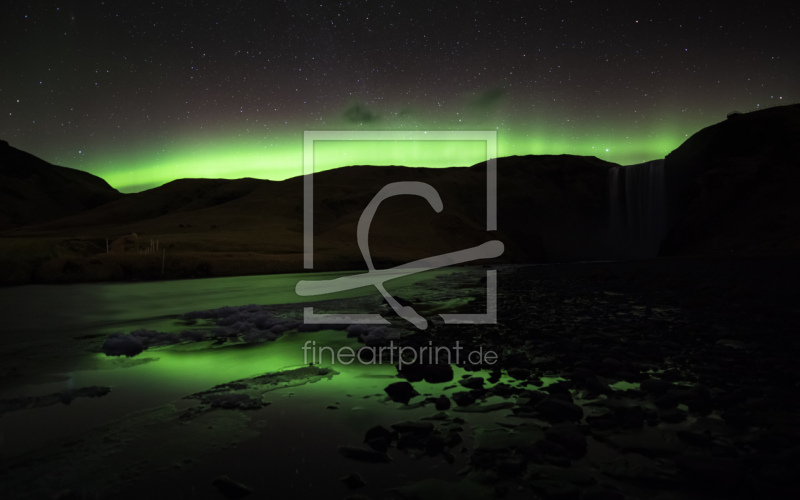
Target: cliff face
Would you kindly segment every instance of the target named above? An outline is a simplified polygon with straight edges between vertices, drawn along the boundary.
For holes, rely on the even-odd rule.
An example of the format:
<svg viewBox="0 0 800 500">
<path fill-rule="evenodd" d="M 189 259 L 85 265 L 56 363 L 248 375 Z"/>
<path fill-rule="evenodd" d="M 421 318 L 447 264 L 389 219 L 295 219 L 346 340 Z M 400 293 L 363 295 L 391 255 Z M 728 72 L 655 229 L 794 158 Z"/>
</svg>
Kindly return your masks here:
<svg viewBox="0 0 800 500">
<path fill-rule="evenodd" d="M 6 141 L 0 141 L 0 230 L 53 220 L 90 209 L 124 196 L 106 183 L 103 179 L 83 171 L 52 165 L 30 154 L 11 147 Z"/>
<path fill-rule="evenodd" d="M 618 165 L 591 157 L 560 155 L 529 156 L 498 159 L 498 227 L 500 232 L 507 235 L 509 256 L 516 262 L 566 261 L 610 258 L 614 250 L 608 236 L 608 178 L 610 170 Z"/>
<path fill-rule="evenodd" d="M 800 116 L 800 105 L 791 105 L 731 116 L 725 121 L 701 130 L 665 158 L 670 204 L 671 229 L 661 248 L 661 255 L 768 255 L 797 254 L 800 250 Z"/>
</svg>

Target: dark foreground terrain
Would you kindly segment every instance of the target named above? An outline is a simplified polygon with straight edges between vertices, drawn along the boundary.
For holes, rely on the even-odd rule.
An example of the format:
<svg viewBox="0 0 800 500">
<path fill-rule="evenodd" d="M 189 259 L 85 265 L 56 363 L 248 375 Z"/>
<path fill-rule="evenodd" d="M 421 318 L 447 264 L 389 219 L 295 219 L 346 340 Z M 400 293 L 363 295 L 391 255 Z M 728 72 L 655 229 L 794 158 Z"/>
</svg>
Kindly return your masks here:
<svg viewBox="0 0 800 500">
<path fill-rule="evenodd" d="M 552 499 L 795 498 L 800 489 L 800 410 L 798 406 L 798 338 L 800 261 L 788 259 L 719 260 L 667 259 L 619 263 L 564 264 L 500 268 L 497 325 L 434 325 L 426 331 L 413 330 L 400 320 L 390 329 L 354 327 L 327 332 L 327 344 L 339 345 L 349 338 L 373 348 L 391 343 L 405 347 L 446 346 L 497 352 L 497 364 L 416 364 L 375 378 L 377 391 L 347 379 L 342 366 L 323 363 L 229 382 L 191 395 L 174 404 L 126 416 L 115 423 L 16 457 L 6 451 L 0 474 L 4 498 L 348 498 L 533 498 Z M 293 306 L 227 308 L 183 317 L 189 323 L 203 318 L 217 326 L 211 348 L 230 349 L 292 335 L 316 335 L 321 327 L 300 324 L 301 308 Z M 436 283 L 406 291 L 404 298 L 428 318 L 449 297 L 476 296 L 464 309 L 481 312 L 484 269 L 469 268 Z M 137 333 L 90 341 L 91 349 L 117 355 L 135 343 L 134 351 L 168 349 L 211 341 L 200 333 L 178 336 Z M 63 396 L 5 400 L 0 422 L 19 409 L 65 402 Z M 318 311 L 367 310 L 381 307 L 375 298 L 316 303 Z M 79 388 L 68 397 L 104 399 L 105 388 Z M 249 321 L 261 324 L 261 331 L 243 326 Z M 394 314 L 382 305 L 386 318 Z"/>
<path fill-rule="evenodd" d="M 796 285 L 800 270 L 797 260 L 665 260 L 618 263 L 556 265 L 518 268 L 500 273 L 499 324 L 472 330 L 475 344 L 498 352 L 501 371 L 479 371 L 459 382 L 461 391 L 451 395 L 457 409 L 472 408 L 470 402 L 492 395 L 506 396 L 513 405 L 497 415 L 494 425 L 477 431 L 467 476 L 490 487 L 494 497 L 529 497 L 528 489 L 541 498 L 789 498 L 797 494 L 800 468 L 800 426 L 798 407 L 797 327 L 800 323 L 800 302 Z M 435 329 L 437 342 L 464 338 L 464 326 Z M 501 373 L 510 375 L 517 383 L 494 383 Z M 558 377 L 558 382 L 537 389 L 549 377 Z"/>
</svg>

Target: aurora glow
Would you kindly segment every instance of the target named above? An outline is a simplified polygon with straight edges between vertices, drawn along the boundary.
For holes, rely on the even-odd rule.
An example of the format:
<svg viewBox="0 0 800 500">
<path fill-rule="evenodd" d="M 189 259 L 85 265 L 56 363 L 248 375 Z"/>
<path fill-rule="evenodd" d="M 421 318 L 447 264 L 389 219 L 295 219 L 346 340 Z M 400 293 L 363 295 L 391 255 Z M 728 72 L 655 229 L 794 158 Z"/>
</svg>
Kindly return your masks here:
<svg viewBox="0 0 800 500">
<path fill-rule="evenodd" d="M 797 4 L 706 2 L 700 5 L 622 1 L 607 5 L 579 0 L 557 3 L 475 1 L 432 5 L 422 1 L 317 3 L 240 1 L 235 4 L 196 2 L 145 3 L 89 0 L 75 4 L 13 2 L 0 20 L 5 59 L 0 98 L 0 139 L 51 162 L 95 173 L 123 192 L 137 191 L 185 177 L 284 179 L 302 174 L 302 143 L 304 130 L 405 130 L 424 131 L 495 130 L 498 134 L 498 155 L 555 154 L 589 155 L 620 164 L 632 164 L 663 157 L 696 131 L 725 119 L 727 113 L 798 102 Z M 316 170 L 359 164 L 441 167 L 470 165 L 485 159 L 477 145 L 358 145 L 321 145 Z"/>
<path fill-rule="evenodd" d="M 85 169 L 100 175 L 116 188 L 124 192 L 132 192 L 160 185 L 179 178 L 226 178 L 231 179 L 247 177 L 274 180 L 280 180 L 301 175 L 303 162 L 302 133 L 296 138 L 287 138 L 281 143 L 265 144 L 259 141 L 237 140 L 224 145 L 180 146 L 168 151 L 117 158 L 107 158 Z M 485 160 L 485 144 L 478 141 L 320 141 L 315 146 L 315 168 L 317 172 L 348 165 L 397 165 L 435 168 L 472 165 Z M 656 158 L 661 158 L 685 140 L 686 134 L 674 134 L 656 138 L 647 137 L 637 140 L 611 137 L 580 141 L 572 141 L 556 137 L 529 138 L 525 136 L 503 138 L 504 134 L 498 134 L 498 156 L 536 154 L 568 154 L 594 156 L 621 164 L 633 164 Z M 112 164 L 114 168 L 103 168 Z"/>
</svg>

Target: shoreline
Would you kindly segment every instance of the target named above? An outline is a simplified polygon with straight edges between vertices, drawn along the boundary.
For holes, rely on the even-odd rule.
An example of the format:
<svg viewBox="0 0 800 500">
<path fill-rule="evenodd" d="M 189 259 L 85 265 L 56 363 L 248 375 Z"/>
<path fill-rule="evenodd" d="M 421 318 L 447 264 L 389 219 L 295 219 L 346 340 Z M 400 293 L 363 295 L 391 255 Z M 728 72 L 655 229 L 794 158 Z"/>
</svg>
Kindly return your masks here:
<svg viewBox="0 0 800 500">
<path fill-rule="evenodd" d="M 142 254 L 109 254 L 61 256 L 48 259 L 37 259 L 33 262 L 24 262 L 21 258 L 7 255 L 0 257 L 0 287 L 10 287 L 39 284 L 118 283 L 153 282 L 230 277 L 301 274 L 320 272 L 362 272 L 366 271 L 363 259 L 353 258 L 330 257 L 323 255 L 316 256 L 314 269 L 309 270 L 302 267 L 302 253 L 284 254 L 263 254 L 252 252 L 175 252 L 165 256 Z M 775 260 L 800 261 L 800 254 L 785 254 L 656 256 L 651 258 L 608 260 L 513 262 L 498 262 L 496 266 L 570 266 L 615 264 L 640 266 L 648 263 L 677 262 L 738 262 L 742 263 Z M 376 259 L 375 264 L 378 270 L 406 264 L 402 260 Z M 450 267 L 471 267 L 481 263 L 469 263 Z"/>
<path fill-rule="evenodd" d="M 431 499 L 444 488 L 472 488 L 488 499 L 501 492 L 508 498 L 606 495 L 599 498 L 744 498 L 797 494 L 795 481 L 798 464 L 790 458 L 800 444 L 800 405 L 793 399 L 800 373 L 793 361 L 800 349 L 795 326 L 800 323 L 800 267 L 796 258 L 715 260 L 681 259 L 503 267 L 498 274 L 498 323 L 494 325 L 445 325 L 435 321 L 424 333 L 399 320 L 392 323 L 408 329 L 398 342 L 407 347 L 447 346 L 460 341 L 466 350 L 478 346 L 498 352 L 498 365 L 467 364 L 459 367 L 425 363 L 406 367 L 355 367 L 366 374 L 378 368 L 379 378 L 359 378 L 360 390 L 338 377 L 308 385 L 297 394 L 317 394 L 294 403 L 328 426 L 320 443 L 307 443 L 299 437 L 310 430 L 302 423 L 283 428 L 281 443 L 298 447 L 299 456 L 316 456 L 310 463 L 358 474 L 367 484 L 362 491 L 385 496 L 379 478 L 406 474 L 406 484 L 396 488 Z M 80 484 L 81 488 L 114 496 L 123 488 L 130 499 L 148 489 L 154 481 L 173 496 L 196 490 L 214 494 L 211 478 L 223 474 L 262 495 L 290 489 L 291 480 L 263 480 L 263 465 L 278 469 L 287 452 L 257 444 L 274 442 L 268 427 L 292 393 L 278 390 L 266 405 L 250 382 L 234 377 L 224 385 L 207 388 L 200 410 L 180 405 L 153 419 L 142 415 L 135 428 L 120 422 L 90 440 L 123 465 L 157 444 L 132 452 L 104 439 L 130 435 L 190 438 L 191 423 L 221 425 L 221 434 L 203 433 L 211 441 L 225 440 L 225 428 L 235 427 L 236 447 L 226 448 L 225 457 L 237 460 L 234 468 L 194 448 L 169 455 L 180 467 L 157 470 L 142 466 L 137 474 L 106 485 Z M 474 268 L 464 283 L 439 281 L 434 296 L 424 284 L 400 294 L 423 312 L 448 291 L 473 298 L 468 307 L 481 309 L 480 268 Z M 355 345 L 347 332 L 320 328 L 287 332 L 298 344 L 308 334 L 336 345 Z M 363 310 L 369 299 L 337 299 L 320 306 L 323 311 Z M 207 356 L 244 356 L 248 347 L 233 343 L 202 351 Z M 346 489 L 330 473 L 319 486 L 331 499 L 346 496 Z M 298 314 L 296 303 L 268 306 L 273 314 Z M 422 481 L 422 468 L 436 467 L 438 480 Z M 142 366 L 149 369 L 168 370 L 163 359 Z M 60 478 L 62 488 L 77 488 L 68 478 Z M 466 472 L 458 476 L 450 461 Z M 359 414 L 365 406 L 378 413 Z M 265 353 L 279 345 L 264 344 Z"/>
</svg>

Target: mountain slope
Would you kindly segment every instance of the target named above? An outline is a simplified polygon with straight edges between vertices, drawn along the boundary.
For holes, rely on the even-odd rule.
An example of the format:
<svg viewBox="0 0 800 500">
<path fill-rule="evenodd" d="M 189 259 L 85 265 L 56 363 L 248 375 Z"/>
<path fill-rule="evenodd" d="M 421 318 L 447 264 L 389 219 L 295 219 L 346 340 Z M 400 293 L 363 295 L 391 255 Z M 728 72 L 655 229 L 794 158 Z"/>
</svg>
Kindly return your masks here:
<svg viewBox="0 0 800 500">
<path fill-rule="evenodd" d="M 23 155 L 14 165 L 34 165 L 15 169 L 4 166 L 3 177 L 11 180 L 2 200 L 20 199 L 21 186 L 32 190 L 26 201 L 32 212 L 19 220 L 51 220 L 54 213 L 75 212 L 65 217 L 0 232 L 0 282 L 71 281 L 142 278 L 153 279 L 303 271 L 303 176 L 278 182 L 252 179 L 181 179 L 141 193 L 122 196 L 93 175 L 52 166 L 7 146 L 4 155 Z M 362 212 L 380 189 L 392 182 L 415 181 L 431 184 L 441 196 L 444 210 L 437 214 L 424 199 L 414 196 L 397 196 L 382 203 L 369 230 L 369 249 L 377 269 L 475 246 L 491 239 L 500 239 L 506 247 L 500 262 L 534 262 L 609 259 L 620 258 L 620 249 L 610 229 L 609 170 L 617 165 L 594 158 L 564 155 L 510 157 L 497 159 L 497 231 L 486 232 L 486 164 L 439 169 L 397 167 L 350 166 L 314 174 L 314 270 L 365 269 L 365 264 L 355 236 Z M 800 255 L 800 140 L 800 104 L 737 115 L 696 133 L 664 160 L 670 229 L 661 247 L 661 256 Z M 53 186 L 56 182 L 71 188 L 60 194 Z M 106 203 L 84 211 L 89 201 Z M 156 244 L 161 257 L 152 254 Z"/>
<path fill-rule="evenodd" d="M 355 166 L 320 172 L 314 176 L 314 235 L 315 269 L 363 269 L 365 265 L 356 241 L 356 229 L 363 210 L 381 188 L 392 182 L 419 181 L 432 185 L 442 198 L 444 210 L 437 214 L 424 199 L 416 196 L 400 196 L 383 201 L 373 221 L 369 233 L 370 254 L 379 268 L 475 246 L 491 239 L 501 239 L 507 247 L 502 259 L 509 262 L 580 259 L 603 253 L 608 207 L 606 180 L 612 164 L 594 158 L 564 155 L 499 158 L 497 162 L 497 232 L 486 232 L 486 164 L 443 169 Z M 278 182 L 250 179 L 183 179 L 140 193 L 127 195 L 104 205 L 57 220 L 4 232 L 6 242 L 52 241 L 45 255 L 28 267 L 39 268 L 44 260 L 56 266 L 45 274 L 62 276 L 64 267 L 75 271 L 75 259 L 104 257 L 107 243 L 110 252 L 123 251 L 131 255 L 148 247 L 152 238 L 173 257 L 190 255 L 206 262 L 200 275 L 302 270 L 303 238 L 303 177 Z M 225 259 L 236 260 L 239 271 L 223 270 Z M 178 276 L 199 275 L 181 268 Z M 81 279 L 80 272 L 63 279 Z M 114 276 L 131 274 L 126 269 Z"/>
<path fill-rule="evenodd" d="M 800 105 L 790 105 L 730 116 L 727 120 L 699 131 L 666 157 L 665 168 L 668 174 L 673 223 L 672 228 L 662 246 L 662 255 L 768 255 L 800 253 L 800 146 Z"/>
<path fill-rule="evenodd" d="M 101 178 L 79 170 L 52 165 L 30 154 L 11 147 L 6 141 L 0 141 L 0 230 L 43 222 L 74 214 L 106 203 L 124 196 L 111 187 Z"/>
</svg>

